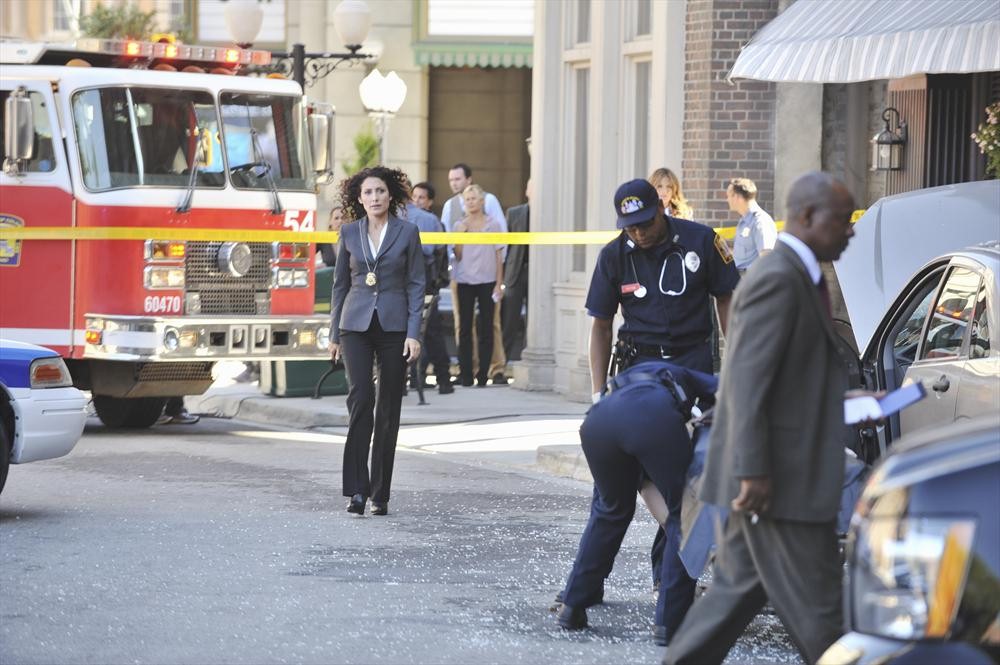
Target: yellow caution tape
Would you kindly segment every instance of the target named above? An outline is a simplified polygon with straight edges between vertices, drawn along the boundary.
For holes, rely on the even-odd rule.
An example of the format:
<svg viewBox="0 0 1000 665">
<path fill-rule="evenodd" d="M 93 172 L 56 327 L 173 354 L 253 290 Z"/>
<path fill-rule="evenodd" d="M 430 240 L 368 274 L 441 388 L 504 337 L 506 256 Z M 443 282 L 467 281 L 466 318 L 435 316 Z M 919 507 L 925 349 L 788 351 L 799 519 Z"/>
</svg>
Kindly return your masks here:
<svg viewBox="0 0 1000 665">
<path fill-rule="evenodd" d="M 337 243 L 339 234 L 335 232 L 259 231 L 261 230 L 139 227 L 0 227 L 0 241 L 37 240 L 169 240 L 216 241 Z M 614 239 L 621 231 L 609 231 L 463 233 L 447 232 L 421 232 L 421 241 L 428 244 L 473 245 L 603 245 Z M 719 235 L 728 240 L 735 237 L 735 227 L 715 229 Z M 852 217 L 852 224 L 863 215 L 864 210 L 856 210 Z M 785 222 L 779 221 L 775 224 L 780 231 Z"/>
</svg>

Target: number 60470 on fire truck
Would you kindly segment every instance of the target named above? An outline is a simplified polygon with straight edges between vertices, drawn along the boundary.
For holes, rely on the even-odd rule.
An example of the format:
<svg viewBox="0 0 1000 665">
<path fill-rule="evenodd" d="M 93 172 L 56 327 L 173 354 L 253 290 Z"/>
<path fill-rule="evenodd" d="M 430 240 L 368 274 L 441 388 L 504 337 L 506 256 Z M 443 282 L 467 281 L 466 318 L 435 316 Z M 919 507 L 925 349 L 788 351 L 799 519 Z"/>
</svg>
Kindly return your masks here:
<svg viewBox="0 0 1000 665">
<path fill-rule="evenodd" d="M 215 360 L 314 359 L 328 357 L 329 320 L 313 313 L 314 246 L 290 232 L 314 231 L 317 182 L 330 174 L 333 109 L 307 109 L 300 86 L 290 80 L 232 75 L 269 62 L 270 52 L 122 40 L 88 39 L 65 45 L 0 41 L 0 109 L 3 113 L 3 170 L 0 174 L 0 337 L 47 346 L 64 356 L 76 386 L 92 392 L 98 414 L 108 426 L 145 427 L 155 422 L 167 397 L 203 393 L 211 383 Z M 50 237 L 19 240 L 10 229 L 44 229 Z M 274 231 L 287 232 L 275 243 Z"/>
</svg>

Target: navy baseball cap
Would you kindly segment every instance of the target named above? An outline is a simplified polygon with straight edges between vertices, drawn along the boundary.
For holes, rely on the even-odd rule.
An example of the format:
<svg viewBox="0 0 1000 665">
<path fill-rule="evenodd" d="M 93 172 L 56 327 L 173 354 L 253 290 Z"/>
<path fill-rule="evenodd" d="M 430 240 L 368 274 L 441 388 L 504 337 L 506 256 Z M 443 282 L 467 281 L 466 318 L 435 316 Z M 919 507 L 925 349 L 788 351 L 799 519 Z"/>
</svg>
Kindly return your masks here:
<svg viewBox="0 0 1000 665">
<path fill-rule="evenodd" d="M 659 198 L 655 189 L 650 183 L 642 179 L 635 179 L 622 184 L 617 190 L 614 197 L 614 206 L 617 217 L 617 228 L 622 229 L 628 226 L 644 223 L 654 218 L 660 203 Z"/>
</svg>

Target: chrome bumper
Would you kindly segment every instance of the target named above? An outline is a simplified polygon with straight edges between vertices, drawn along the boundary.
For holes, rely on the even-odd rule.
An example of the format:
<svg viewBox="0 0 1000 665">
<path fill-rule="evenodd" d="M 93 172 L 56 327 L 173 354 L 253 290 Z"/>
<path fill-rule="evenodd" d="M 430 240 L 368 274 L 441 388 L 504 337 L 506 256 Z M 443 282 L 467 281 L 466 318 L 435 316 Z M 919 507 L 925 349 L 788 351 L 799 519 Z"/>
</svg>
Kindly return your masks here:
<svg viewBox="0 0 1000 665">
<path fill-rule="evenodd" d="M 84 345 L 84 358 L 129 361 L 243 360 L 279 359 L 294 360 L 326 359 L 329 355 L 330 319 L 322 316 L 276 316 L 247 318 L 225 317 L 154 317 L 87 314 L 86 330 L 80 343 Z"/>
</svg>

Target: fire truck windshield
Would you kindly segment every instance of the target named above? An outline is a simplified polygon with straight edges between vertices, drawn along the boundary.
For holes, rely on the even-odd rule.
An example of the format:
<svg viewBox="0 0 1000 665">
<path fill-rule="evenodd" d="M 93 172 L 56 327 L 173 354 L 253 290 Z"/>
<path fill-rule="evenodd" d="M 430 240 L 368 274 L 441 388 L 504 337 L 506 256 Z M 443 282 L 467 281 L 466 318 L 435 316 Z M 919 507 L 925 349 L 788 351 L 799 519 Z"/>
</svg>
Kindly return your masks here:
<svg viewBox="0 0 1000 665">
<path fill-rule="evenodd" d="M 190 170 L 197 155 L 199 139 L 203 140 L 203 164 L 199 169 L 197 185 L 203 187 L 223 187 L 224 180 L 217 114 L 213 98 L 209 92 L 135 87 L 115 87 L 84 90 L 73 96 L 73 113 L 85 186 L 93 191 L 138 186 L 186 187 L 188 183 Z"/>
<path fill-rule="evenodd" d="M 312 170 L 305 161 L 308 157 L 308 150 L 302 134 L 302 119 L 298 98 L 246 93 L 226 92 L 220 95 L 224 140 L 230 175 L 234 187 L 246 189 L 269 189 L 271 177 L 278 190 L 307 190 L 313 185 L 305 178 Z"/>
<path fill-rule="evenodd" d="M 195 159 L 199 159 L 196 186 L 202 188 L 223 188 L 225 184 L 227 166 L 234 187 L 250 189 L 269 189 L 271 177 L 261 177 L 268 169 L 278 190 L 306 190 L 311 184 L 304 174 L 311 174 L 301 136 L 297 99 L 293 97 L 228 93 L 222 95 L 222 122 L 220 127 L 218 108 L 211 93 L 204 91 L 119 86 L 84 90 L 74 94 L 72 106 L 84 183 L 88 190 L 97 191 L 142 186 L 187 188 Z M 251 127 L 256 132 L 258 149 L 255 153 Z"/>
</svg>

